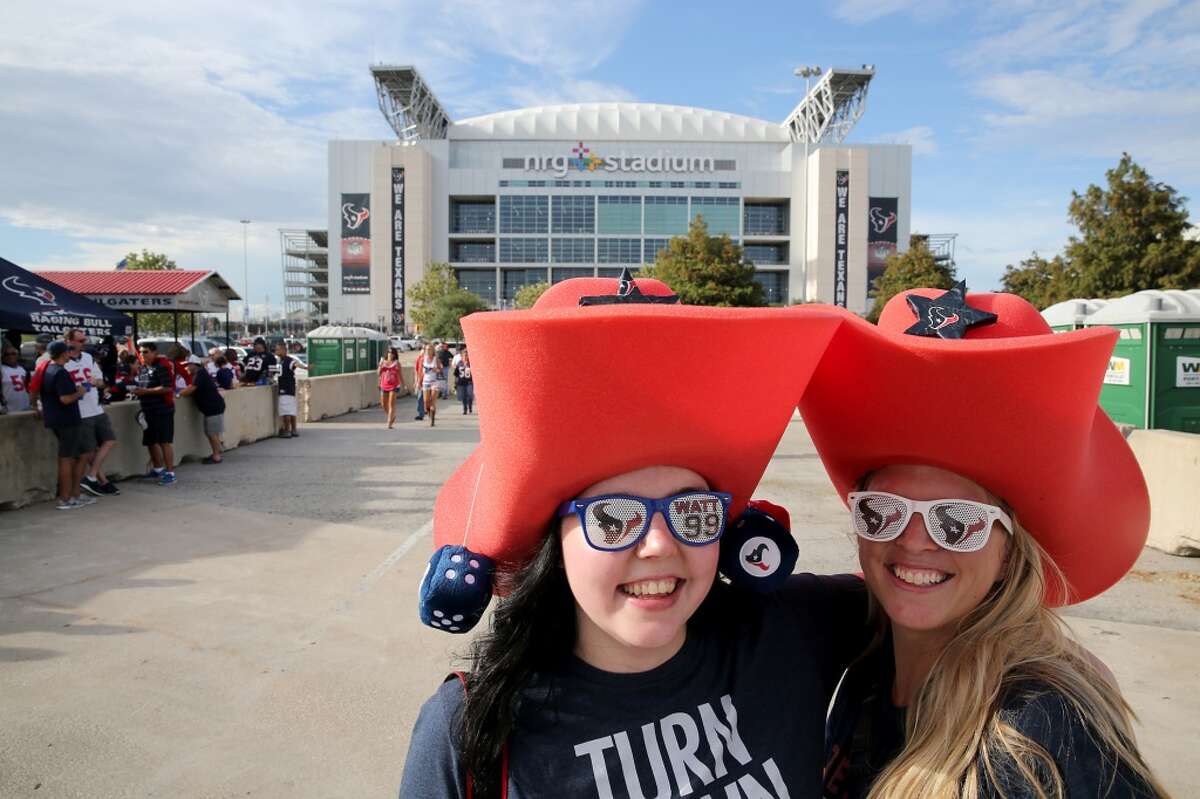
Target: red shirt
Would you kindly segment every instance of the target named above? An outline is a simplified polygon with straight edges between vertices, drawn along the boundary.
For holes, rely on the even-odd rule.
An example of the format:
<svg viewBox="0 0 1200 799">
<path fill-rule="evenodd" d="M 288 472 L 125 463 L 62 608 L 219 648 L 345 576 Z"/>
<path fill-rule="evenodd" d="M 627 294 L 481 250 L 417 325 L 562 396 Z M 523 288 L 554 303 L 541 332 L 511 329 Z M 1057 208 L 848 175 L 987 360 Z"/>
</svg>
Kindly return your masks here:
<svg viewBox="0 0 1200 799">
<path fill-rule="evenodd" d="M 28 390 L 31 397 L 40 396 L 40 390 L 44 373 L 47 366 L 52 362 L 51 359 L 45 359 L 37 362 L 34 373 L 29 382 Z"/>
</svg>

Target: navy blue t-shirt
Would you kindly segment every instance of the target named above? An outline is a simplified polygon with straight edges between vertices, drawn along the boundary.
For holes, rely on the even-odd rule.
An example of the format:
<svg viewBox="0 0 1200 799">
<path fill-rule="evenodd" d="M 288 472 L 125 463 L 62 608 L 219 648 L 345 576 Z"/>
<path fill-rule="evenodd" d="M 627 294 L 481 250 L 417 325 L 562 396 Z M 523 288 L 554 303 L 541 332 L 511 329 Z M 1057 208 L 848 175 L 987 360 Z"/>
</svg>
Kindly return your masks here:
<svg viewBox="0 0 1200 799">
<path fill-rule="evenodd" d="M 213 416 L 223 414 L 225 410 L 225 401 L 218 390 L 217 384 L 204 368 L 198 369 L 192 383 L 195 389 L 194 398 L 197 409 L 205 416 Z"/>
<path fill-rule="evenodd" d="M 78 402 L 64 404 L 59 398 L 76 394 L 76 385 L 69 371 L 63 366 L 51 362 L 46 368 L 43 376 L 40 393 L 45 427 L 52 429 L 61 429 L 82 423 Z"/>
<path fill-rule="evenodd" d="M 696 613 L 682 649 L 665 663 L 647 672 L 628 674 L 603 672 L 575 658 L 559 669 L 538 674 L 520 693 L 520 704 L 509 742 L 509 799 L 556 796 L 578 799 L 616 799 L 620 797 L 819 797 L 826 708 L 842 671 L 867 640 L 865 591 L 859 578 L 794 575 L 782 591 L 766 597 L 748 596 L 719 585 L 720 614 Z M 400 798 L 466 797 L 465 778 L 455 743 L 464 693 L 460 682 L 451 679 L 426 702 L 415 725 L 400 788 Z"/>
</svg>

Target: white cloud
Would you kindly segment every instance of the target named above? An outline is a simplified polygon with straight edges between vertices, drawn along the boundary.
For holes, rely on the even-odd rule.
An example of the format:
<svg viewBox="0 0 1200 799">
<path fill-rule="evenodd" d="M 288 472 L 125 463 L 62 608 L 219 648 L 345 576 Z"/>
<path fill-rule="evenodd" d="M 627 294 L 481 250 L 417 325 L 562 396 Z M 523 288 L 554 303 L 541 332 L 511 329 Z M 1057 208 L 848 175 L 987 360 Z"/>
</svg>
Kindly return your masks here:
<svg viewBox="0 0 1200 799">
<path fill-rule="evenodd" d="M 1035 251 L 1047 256 L 1060 252 L 1072 231 L 1062 210 L 1051 203 L 1045 210 L 1021 209 L 998 209 L 976 210 L 969 208 L 945 210 L 914 209 L 912 231 L 923 233 L 956 233 L 955 251 L 958 274 L 973 291 L 998 290 L 1005 266 L 1017 264 Z M 1034 201 L 1029 204 L 1036 207 L 1047 204 Z"/>
<path fill-rule="evenodd" d="M 925 19 L 940 17 L 952 11 L 955 5 L 947 0 L 840 0 L 832 5 L 831 12 L 834 17 L 852 24 L 866 23 L 892 14 L 907 13 Z"/>
<path fill-rule="evenodd" d="M 1195 3 L 1183 4 L 1169 0 L 1132 0 L 1118 4 L 1084 2 L 1034 9 L 1021 18 L 990 19 L 995 29 L 965 50 L 961 64 L 976 73 L 972 80 L 975 93 L 992 106 L 979 115 L 980 128 L 972 138 L 982 151 L 1031 149 L 1058 156 L 1067 142 L 1073 155 L 1114 160 L 1127 150 L 1161 180 L 1174 184 L 1200 180 L 1200 160 L 1193 156 L 1200 147 L 1200 89 L 1194 80 L 1200 65 L 1200 8 Z"/>
<path fill-rule="evenodd" d="M 894 132 L 880 134 L 871 139 L 874 143 L 897 144 L 907 144 L 912 147 L 914 155 L 931 155 L 937 153 L 938 149 L 934 133 L 931 127 L 922 125 Z"/>
<path fill-rule="evenodd" d="M 5 9 L 0 44 L 0 222 L 53 233 L 68 244 L 31 267 L 109 268 L 127 251 L 144 247 L 169 252 L 182 266 L 219 268 L 241 286 L 241 218 L 250 218 L 251 289 L 256 296 L 280 281 L 278 227 L 325 226 L 327 141 L 332 138 L 389 138 L 390 132 L 377 108 L 368 63 L 415 63 L 454 116 L 498 110 L 536 98 L 571 100 L 631 98 L 628 91 L 581 75 L 609 55 L 637 10 L 633 0 L 601 5 L 597 0 L 502 5 L 475 0 L 454 3 L 414 0 L 385 4 L 360 0 L 266 4 L 211 0 L 151 10 L 140 0 L 108 0 L 100 6 L 80 0 L 63 0 L 50 4 L 21 4 Z M 509 72 L 502 80 L 479 62 L 499 56 Z M 581 29 L 602 46 L 581 47 L 570 32 Z"/>
</svg>

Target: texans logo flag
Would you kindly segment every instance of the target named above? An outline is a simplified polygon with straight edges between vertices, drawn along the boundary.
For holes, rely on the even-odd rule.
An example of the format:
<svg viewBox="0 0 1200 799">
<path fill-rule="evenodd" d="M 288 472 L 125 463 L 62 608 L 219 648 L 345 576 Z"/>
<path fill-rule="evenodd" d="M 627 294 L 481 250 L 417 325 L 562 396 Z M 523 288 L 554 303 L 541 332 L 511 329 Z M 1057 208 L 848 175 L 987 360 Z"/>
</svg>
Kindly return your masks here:
<svg viewBox="0 0 1200 799">
<path fill-rule="evenodd" d="M 126 335 L 132 331 L 133 321 L 129 316 L 112 310 L 86 297 L 76 294 L 0 257 L 0 329 L 59 335 L 71 328 L 81 328 L 89 337 L 101 337 L 107 335 Z"/>
</svg>

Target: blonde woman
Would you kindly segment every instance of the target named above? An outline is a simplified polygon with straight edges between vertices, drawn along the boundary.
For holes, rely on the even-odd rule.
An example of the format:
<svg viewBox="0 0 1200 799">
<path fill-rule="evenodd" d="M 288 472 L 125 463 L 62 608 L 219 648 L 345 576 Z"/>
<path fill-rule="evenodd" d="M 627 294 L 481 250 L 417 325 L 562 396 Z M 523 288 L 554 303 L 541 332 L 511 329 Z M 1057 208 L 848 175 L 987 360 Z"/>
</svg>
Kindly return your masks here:
<svg viewBox="0 0 1200 799">
<path fill-rule="evenodd" d="M 1145 541 L 1150 513 L 1145 483 L 1127 443 L 1095 403 L 1116 332 L 1098 328 L 1055 336 L 1033 307 L 1013 295 L 969 295 L 962 284 L 947 292 L 919 290 L 896 297 L 885 308 L 877 328 L 853 322 L 839 331 L 799 406 L 832 480 L 847 504 L 879 632 L 874 643 L 847 671 L 829 716 L 823 796 L 838 799 L 1028 797 L 1161 797 L 1166 795 L 1137 750 L 1132 729 L 1133 714 L 1108 672 L 1071 638 L 1052 607 L 1082 601 L 1110 587 L 1130 568 Z"/>
<path fill-rule="evenodd" d="M 421 362 L 422 372 L 422 380 L 421 387 L 425 410 L 429 417 L 431 427 L 435 425 L 437 399 L 440 391 L 439 384 L 444 378 L 444 370 L 437 356 L 435 346 L 429 342 L 425 347 Z"/>
</svg>

